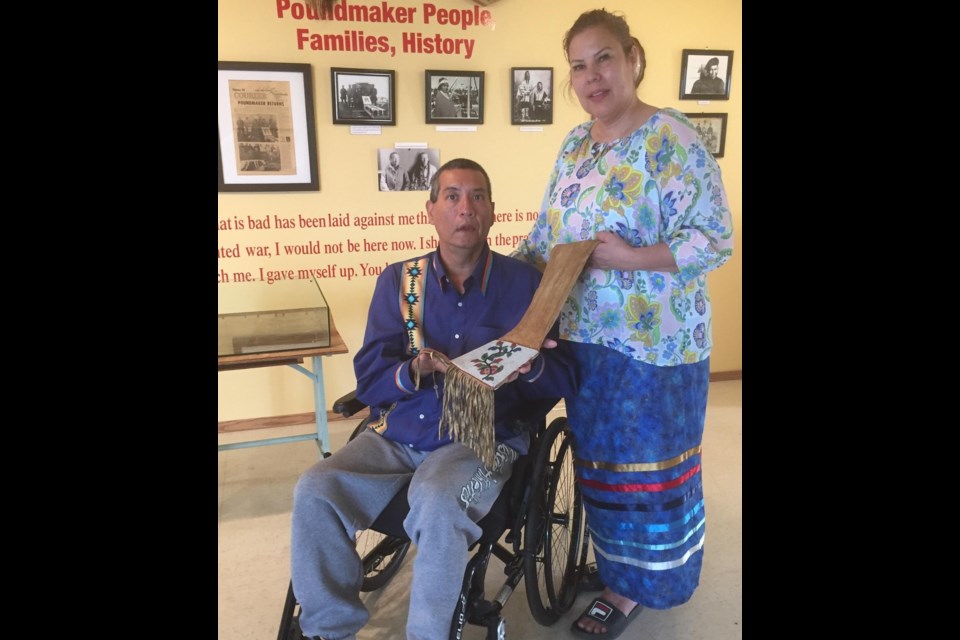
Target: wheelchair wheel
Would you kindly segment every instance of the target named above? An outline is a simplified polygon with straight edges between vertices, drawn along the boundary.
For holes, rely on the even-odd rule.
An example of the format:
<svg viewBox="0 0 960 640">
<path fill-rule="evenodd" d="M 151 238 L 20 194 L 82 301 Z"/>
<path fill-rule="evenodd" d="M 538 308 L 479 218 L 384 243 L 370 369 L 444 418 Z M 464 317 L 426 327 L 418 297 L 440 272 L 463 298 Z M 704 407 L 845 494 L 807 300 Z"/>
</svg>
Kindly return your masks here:
<svg viewBox="0 0 960 640">
<path fill-rule="evenodd" d="M 361 591 L 366 592 L 374 591 L 383 587 L 398 571 L 411 544 L 410 540 L 403 540 L 386 535 L 373 530 L 362 530 L 357 533 L 357 551 L 362 560 L 364 574 Z"/>
<path fill-rule="evenodd" d="M 570 609 L 577 595 L 580 576 L 586 563 L 587 551 L 585 524 L 579 487 L 575 481 L 571 434 L 566 418 L 561 417 L 554 420 L 539 439 L 533 469 L 532 484 L 524 534 L 524 574 L 527 599 L 533 616 L 538 623 L 545 626 L 551 625 Z"/>
<path fill-rule="evenodd" d="M 356 535 L 356 550 L 362 561 L 363 569 L 363 579 L 361 587 L 361 592 L 368 592 L 380 589 L 397 573 L 411 544 L 410 540 L 403 540 L 372 530 L 359 530 Z M 350 440 L 367 428 L 366 421 L 362 421 L 351 435 Z"/>
</svg>

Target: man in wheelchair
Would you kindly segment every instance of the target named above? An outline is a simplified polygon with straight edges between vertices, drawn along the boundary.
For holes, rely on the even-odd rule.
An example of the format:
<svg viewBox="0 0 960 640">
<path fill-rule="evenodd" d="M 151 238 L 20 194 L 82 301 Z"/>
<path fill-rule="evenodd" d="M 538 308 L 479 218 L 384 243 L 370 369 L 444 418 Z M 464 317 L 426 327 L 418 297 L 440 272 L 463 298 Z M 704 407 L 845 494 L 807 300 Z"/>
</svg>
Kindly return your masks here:
<svg viewBox="0 0 960 640">
<path fill-rule="evenodd" d="M 491 183 L 485 170 L 473 160 L 455 159 L 443 165 L 433 178 L 426 210 L 439 238 L 437 250 L 419 258 L 390 265 L 377 279 L 363 344 L 354 359 L 358 398 L 371 407 L 371 427 L 304 473 L 296 485 L 292 522 L 292 586 L 300 608 L 299 626 L 304 636 L 329 640 L 353 639 L 370 617 L 359 595 L 364 574 L 355 547 L 355 532 L 368 528 L 407 481 L 410 510 L 402 526 L 418 549 L 415 557 L 406 632 L 408 640 L 447 639 L 471 546 L 482 533 L 477 523 L 490 509 L 511 474 L 515 460 L 528 451 L 530 434 L 525 430 L 515 431 L 511 417 L 536 399 L 565 397 L 575 392 L 576 372 L 564 342 L 547 338 L 544 350 L 495 392 L 495 463 L 488 468 L 473 450 L 440 432 L 445 365 L 429 352 L 436 351 L 452 359 L 506 334 L 518 324 L 539 285 L 541 274 L 530 265 L 491 251 L 486 240 L 494 219 Z"/>
</svg>

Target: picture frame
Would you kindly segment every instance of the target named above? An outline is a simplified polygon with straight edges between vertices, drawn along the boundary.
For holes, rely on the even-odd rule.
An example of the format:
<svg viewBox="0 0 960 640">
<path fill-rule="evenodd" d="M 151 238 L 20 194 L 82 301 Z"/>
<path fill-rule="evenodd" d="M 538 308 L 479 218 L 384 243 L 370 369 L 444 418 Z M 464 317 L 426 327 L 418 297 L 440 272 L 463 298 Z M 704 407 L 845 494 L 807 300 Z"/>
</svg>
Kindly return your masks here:
<svg viewBox="0 0 960 640">
<path fill-rule="evenodd" d="M 552 67 L 511 67 L 511 76 L 510 92 L 511 100 L 511 125 L 538 124 L 553 124 L 553 105 L 554 95 Z"/>
<path fill-rule="evenodd" d="M 372 125 L 395 126 L 397 121 L 396 112 L 396 89 L 395 72 L 391 70 L 357 69 L 334 67 L 330 69 L 333 124 Z"/>
<path fill-rule="evenodd" d="M 686 113 L 685 115 L 693 125 L 705 147 L 715 158 L 723 157 L 724 153 L 728 113 Z"/>
<path fill-rule="evenodd" d="M 425 70 L 425 124 L 484 124 L 484 72 L 460 71 Z M 446 84 L 445 91 L 442 85 Z"/>
<path fill-rule="evenodd" d="M 423 147 L 404 147 L 396 146 L 392 148 L 381 148 L 377 150 L 378 163 L 377 180 L 378 190 L 382 192 L 393 191 L 430 191 L 430 181 L 441 165 L 440 158 L 440 149 Z"/>
<path fill-rule="evenodd" d="M 319 191 L 316 131 L 311 64 L 218 61 L 218 192 Z"/>
<path fill-rule="evenodd" d="M 732 70 L 732 62 L 734 53 L 732 50 L 682 49 L 682 57 L 680 87 L 680 99 L 713 100 L 729 100 Z"/>
</svg>

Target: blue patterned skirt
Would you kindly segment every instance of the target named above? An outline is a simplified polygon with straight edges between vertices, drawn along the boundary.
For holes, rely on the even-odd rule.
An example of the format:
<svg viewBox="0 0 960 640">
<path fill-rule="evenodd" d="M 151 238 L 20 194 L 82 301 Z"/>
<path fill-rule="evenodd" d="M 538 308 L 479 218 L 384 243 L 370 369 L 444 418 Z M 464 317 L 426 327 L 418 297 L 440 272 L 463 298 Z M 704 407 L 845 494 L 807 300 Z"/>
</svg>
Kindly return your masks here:
<svg viewBox="0 0 960 640">
<path fill-rule="evenodd" d="M 701 448 L 709 379 L 709 359 L 698 363 L 667 367 L 645 364 L 604 346 L 574 343 L 581 379 L 579 394 L 566 402 L 568 419 L 575 437 L 576 467 L 600 576 L 605 584 L 615 592 L 653 609 L 665 609 L 688 602 L 699 582 L 703 552 L 705 521 L 701 466 Z"/>
</svg>

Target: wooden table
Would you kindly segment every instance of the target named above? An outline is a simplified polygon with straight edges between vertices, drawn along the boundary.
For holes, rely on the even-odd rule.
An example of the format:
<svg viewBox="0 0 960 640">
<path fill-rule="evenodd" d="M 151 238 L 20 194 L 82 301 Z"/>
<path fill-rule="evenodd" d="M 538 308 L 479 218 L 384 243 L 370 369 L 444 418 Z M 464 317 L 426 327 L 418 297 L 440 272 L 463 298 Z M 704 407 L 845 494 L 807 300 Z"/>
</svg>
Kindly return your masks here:
<svg viewBox="0 0 960 640">
<path fill-rule="evenodd" d="M 331 315 L 330 320 L 330 346 L 326 347 L 305 348 L 271 352 L 218 356 L 218 371 L 225 371 L 284 365 L 290 366 L 313 380 L 316 417 L 316 434 L 307 434 L 218 445 L 218 451 L 308 440 L 316 440 L 322 454 L 329 453 L 329 443 L 323 381 L 322 357 L 332 355 L 348 353 L 348 349 L 337 331 Z M 312 357 L 312 372 L 302 365 L 303 359 Z"/>
</svg>

